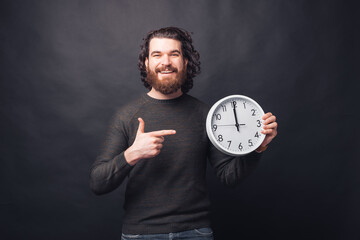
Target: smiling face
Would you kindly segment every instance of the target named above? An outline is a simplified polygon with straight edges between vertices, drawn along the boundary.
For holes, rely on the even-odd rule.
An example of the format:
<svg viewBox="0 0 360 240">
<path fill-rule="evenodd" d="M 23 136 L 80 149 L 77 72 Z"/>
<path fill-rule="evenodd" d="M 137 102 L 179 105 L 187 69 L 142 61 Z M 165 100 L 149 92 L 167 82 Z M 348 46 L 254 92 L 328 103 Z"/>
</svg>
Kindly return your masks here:
<svg viewBox="0 0 360 240">
<path fill-rule="evenodd" d="M 170 94 L 175 92 L 180 89 L 186 78 L 186 71 L 187 59 L 184 59 L 183 54 L 181 48 L 181 42 L 177 40 L 173 39 L 165 38 L 152 38 L 149 44 L 149 55 L 147 59 L 146 57 L 145 63 L 147 70 L 147 77 L 146 81 L 156 90 L 164 94 Z"/>
</svg>

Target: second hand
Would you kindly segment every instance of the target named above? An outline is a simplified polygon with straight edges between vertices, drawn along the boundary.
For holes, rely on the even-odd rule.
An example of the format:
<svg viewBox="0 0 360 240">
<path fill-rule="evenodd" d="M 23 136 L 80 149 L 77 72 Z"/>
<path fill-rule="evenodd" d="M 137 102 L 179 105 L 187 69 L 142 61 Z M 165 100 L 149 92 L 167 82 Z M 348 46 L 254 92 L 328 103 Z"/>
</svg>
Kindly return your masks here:
<svg viewBox="0 0 360 240">
<path fill-rule="evenodd" d="M 219 126 L 234 126 L 234 124 L 226 124 L 224 125 L 216 125 Z M 238 124 L 239 126 L 244 125 L 246 124 Z"/>
</svg>

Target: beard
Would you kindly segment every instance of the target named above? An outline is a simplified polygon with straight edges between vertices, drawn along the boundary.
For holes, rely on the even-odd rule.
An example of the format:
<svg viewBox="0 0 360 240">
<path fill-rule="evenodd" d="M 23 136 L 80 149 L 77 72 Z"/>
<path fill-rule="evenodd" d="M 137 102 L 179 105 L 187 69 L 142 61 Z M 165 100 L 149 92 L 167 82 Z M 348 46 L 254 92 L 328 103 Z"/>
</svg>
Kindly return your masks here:
<svg viewBox="0 0 360 240">
<path fill-rule="evenodd" d="M 186 67 L 182 70 L 179 72 L 177 68 L 170 65 L 170 66 L 160 68 L 156 68 L 155 71 L 153 71 L 149 69 L 147 71 L 147 75 L 146 82 L 150 85 L 156 90 L 166 95 L 171 94 L 177 91 L 185 83 L 186 77 Z M 175 72 L 175 76 L 163 76 L 161 80 L 158 78 L 157 73 L 158 73 L 166 70 Z"/>
</svg>

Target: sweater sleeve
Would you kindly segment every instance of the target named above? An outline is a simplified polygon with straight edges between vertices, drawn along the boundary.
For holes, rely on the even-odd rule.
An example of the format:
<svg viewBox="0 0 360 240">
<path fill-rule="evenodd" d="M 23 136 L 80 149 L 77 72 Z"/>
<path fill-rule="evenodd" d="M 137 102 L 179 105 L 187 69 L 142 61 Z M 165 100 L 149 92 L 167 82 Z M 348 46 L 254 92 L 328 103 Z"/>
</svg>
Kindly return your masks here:
<svg viewBox="0 0 360 240">
<path fill-rule="evenodd" d="M 224 184 L 232 187 L 238 185 L 242 179 L 243 179 L 247 176 L 252 173 L 257 166 L 261 157 L 262 153 L 253 152 L 244 156 L 236 157 L 231 156 L 223 154 L 210 143 L 209 142 L 208 153 L 208 158 L 210 163 L 215 170 L 216 175 L 220 180 Z"/>
<path fill-rule="evenodd" d="M 111 123 L 109 127 L 102 147 L 101 152 L 92 166 L 90 172 L 90 186 L 93 192 L 97 195 L 105 194 L 114 190 L 123 182 L 125 178 L 129 173 L 132 168 L 132 166 L 127 163 L 124 156 L 124 152 L 128 147 L 128 135 L 127 137 L 124 121 L 122 120 L 120 111 L 118 111 L 113 118 Z"/>
</svg>

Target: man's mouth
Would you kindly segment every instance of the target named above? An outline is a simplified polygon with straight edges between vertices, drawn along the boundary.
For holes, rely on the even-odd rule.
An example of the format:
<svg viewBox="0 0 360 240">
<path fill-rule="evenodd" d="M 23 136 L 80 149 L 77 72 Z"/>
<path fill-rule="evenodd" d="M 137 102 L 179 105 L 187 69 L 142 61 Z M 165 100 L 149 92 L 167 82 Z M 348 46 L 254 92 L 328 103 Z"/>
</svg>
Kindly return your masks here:
<svg viewBox="0 0 360 240">
<path fill-rule="evenodd" d="M 156 73 L 164 74 L 168 74 L 177 73 L 177 69 L 173 67 L 167 67 L 165 68 L 160 68 L 156 69 Z"/>
<path fill-rule="evenodd" d="M 161 74 L 169 74 L 174 73 L 174 71 L 170 71 L 168 70 L 166 71 L 160 71 Z"/>
</svg>

